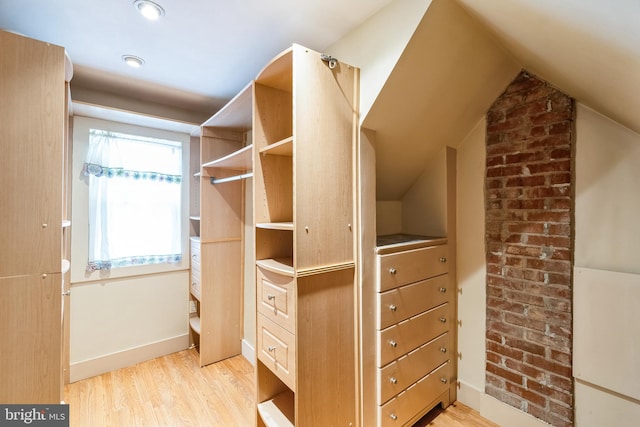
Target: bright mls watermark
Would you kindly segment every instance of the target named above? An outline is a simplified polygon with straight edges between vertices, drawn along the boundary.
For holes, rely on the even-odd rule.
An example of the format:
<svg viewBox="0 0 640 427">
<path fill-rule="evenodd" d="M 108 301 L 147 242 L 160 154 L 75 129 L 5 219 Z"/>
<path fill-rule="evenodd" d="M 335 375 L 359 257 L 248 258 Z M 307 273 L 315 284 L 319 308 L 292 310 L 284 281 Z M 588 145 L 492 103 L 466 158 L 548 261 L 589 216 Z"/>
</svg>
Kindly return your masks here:
<svg viewBox="0 0 640 427">
<path fill-rule="evenodd" d="M 0 427 L 11 426 L 30 426 L 53 427 L 69 427 L 69 405 L 65 404 L 53 405 L 34 405 L 24 404 L 26 405 L 14 404 L 6 405 L 0 404 Z"/>
</svg>

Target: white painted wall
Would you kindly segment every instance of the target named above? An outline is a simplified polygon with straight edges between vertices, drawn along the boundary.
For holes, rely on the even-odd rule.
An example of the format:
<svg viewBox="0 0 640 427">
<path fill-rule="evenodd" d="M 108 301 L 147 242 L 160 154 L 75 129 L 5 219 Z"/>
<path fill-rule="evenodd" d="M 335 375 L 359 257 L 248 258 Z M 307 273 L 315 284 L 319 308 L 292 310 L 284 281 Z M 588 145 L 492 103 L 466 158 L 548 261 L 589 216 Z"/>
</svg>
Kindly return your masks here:
<svg viewBox="0 0 640 427">
<path fill-rule="evenodd" d="M 188 292 L 189 274 L 188 215 L 189 179 L 184 180 L 183 262 L 175 265 L 159 265 L 134 267 L 89 273 L 85 272 L 88 255 L 88 196 L 87 185 L 81 172 L 88 145 L 88 132 L 90 127 L 134 133 L 141 131 L 138 127 L 76 116 L 74 120 L 73 149 L 72 215 L 70 333 L 70 376 L 73 381 L 183 349 L 188 347 Z M 146 135 L 183 141 L 183 170 L 188 171 L 189 153 L 189 135 L 172 132 L 145 129 Z"/>
<path fill-rule="evenodd" d="M 590 108 L 579 104 L 577 111 L 576 186 L 576 225 L 574 287 L 574 373 L 576 379 L 576 426 L 581 427 L 593 427 L 605 425 L 635 425 L 640 417 L 640 337 L 640 317 L 637 312 L 640 301 L 640 223 L 638 216 L 640 209 L 640 135 L 620 125 Z"/>
<path fill-rule="evenodd" d="M 341 61 L 361 68 L 360 83 L 360 120 L 363 121 L 414 32 L 432 0 L 395 0 L 374 15 L 356 29 L 325 50 Z"/>
</svg>

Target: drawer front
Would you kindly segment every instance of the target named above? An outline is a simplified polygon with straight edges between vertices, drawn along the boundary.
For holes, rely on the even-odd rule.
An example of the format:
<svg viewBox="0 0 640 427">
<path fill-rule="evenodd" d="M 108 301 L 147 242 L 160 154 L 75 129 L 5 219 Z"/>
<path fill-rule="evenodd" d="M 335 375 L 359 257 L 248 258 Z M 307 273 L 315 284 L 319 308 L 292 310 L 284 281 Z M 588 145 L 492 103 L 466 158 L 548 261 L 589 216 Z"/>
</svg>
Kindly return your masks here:
<svg viewBox="0 0 640 427">
<path fill-rule="evenodd" d="M 200 255 L 201 253 L 200 247 L 201 248 L 200 242 L 196 242 L 192 240 L 191 243 L 191 266 L 197 265 L 197 268 L 200 269 L 201 257 Z"/>
<path fill-rule="evenodd" d="M 378 369 L 378 404 L 383 404 L 450 359 L 453 349 L 451 345 L 450 334 L 446 333 L 445 334 L 400 358 L 381 369 Z"/>
<path fill-rule="evenodd" d="M 379 425 L 382 427 L 397 427 L 402 426 L 425 409 L 430 409 L 427 405 L 435 406 L 440 395 L 448 391 L 451 376 L 449 363 L 445 363 L 437 369 L 421 379 L 404 392 L 388 402 L 384 406 L 379 406 L 378 413 Z"/>
<path fill-rule="evenodd" d="M 257 268 L 257 290 L 258 312 L 287 330 L 292 333 L 295 333 L 295 282 L 294 278 L 277 274 L 270 271 Z"/>
<path fill-rule="evenodd" d="M 448 245 L 440 245 L 385 255 L 378 256 L 378 291 L 380 292 L 400 286 L 446 273 L 448 272 L 448 265 L 447 261 L 448 253 Z"/>
<path fill-rule="evenodd" d="M 377 328 L 380 330 L 449 301 L 450 290 L 449 287 L 449 278 L 447 274 L 396 288 L 378 295 L 378 323 Z"/>
<path fill-rule="evenodd" d="M 258 328 L 257 333 L 257 338 L 258 358 L 293 391 L 295 392 L 295 339 L 294 335 L 269 320 L 262 315 L 258 314 L 257 324 Z"/>
<path fill-rule="evenodd" d="M 451 322 L 448 304 L 444 304 L 400 323 L 378 332 L 378 367 L 381 367 L 439 336 L 448 331 Z"/>
<path fill-rule="evenodd" d="M 192 274 L 191 281 L 190 289 L 191 293 L 196 299 L 200 301 L 201 299 L 201 289 L 199 273 L 197 276 Z"/>
</svg>

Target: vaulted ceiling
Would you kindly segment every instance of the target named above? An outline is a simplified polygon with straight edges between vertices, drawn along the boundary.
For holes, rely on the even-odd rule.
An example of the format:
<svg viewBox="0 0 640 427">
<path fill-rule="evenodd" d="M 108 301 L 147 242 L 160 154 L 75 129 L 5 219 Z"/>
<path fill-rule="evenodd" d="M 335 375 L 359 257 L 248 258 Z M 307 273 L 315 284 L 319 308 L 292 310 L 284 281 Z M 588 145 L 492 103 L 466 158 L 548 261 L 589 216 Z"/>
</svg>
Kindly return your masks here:
<svg viewBox="0 0 640 427">
<path fill-rule="evenodd" d="M 217 0 L 155 0 L 165 8 L 165 16 L 154 22 L 145 21 L 133 7 L 134 0 L 19 0 L 0 0 L 0 27 L 66 47 L 76 69 L 71 88 L 84 97 L 83 90 L 104 93 L 106 100 L 124 96 L 138 101 L 139 105 L 156 104 L 186 112 L 179 119 L 201 123 L 250 81 L 270 58 L 295 42 L 322 51 L 391 4 L 427 11 L 364 117 L 364 124 L 376 130 L 380 139 L 379 172 L 398 177 L 394 184 L 379 182 L 381 199 L 398 199 L 418 175 L 422 164 L 439 146 L 457 144 L 485 112 L 489 104 L 520 68 L 525 68 L 582 102 L 638 133 L 640 128 L 640 0 L 372 0 L 274 1 L 246 0 L 236 2 Z M 141 69 L 128 69 L 120 59 L 126 53 L 142 57 L 147 61 Z"/>
</svg>

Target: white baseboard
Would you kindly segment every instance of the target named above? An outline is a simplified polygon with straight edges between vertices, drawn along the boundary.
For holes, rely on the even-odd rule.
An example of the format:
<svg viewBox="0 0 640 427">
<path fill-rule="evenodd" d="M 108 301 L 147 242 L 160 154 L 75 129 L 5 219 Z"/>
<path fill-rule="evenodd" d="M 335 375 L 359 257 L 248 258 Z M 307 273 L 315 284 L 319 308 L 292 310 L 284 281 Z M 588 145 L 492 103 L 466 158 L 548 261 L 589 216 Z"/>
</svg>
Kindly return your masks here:
<svg viewBox="0 0 640 427">
<path fill-rule="evenodd" d="M 503 427 L 549 427 L 550 425 L 545 422 L 500 401 L 469 384 L 459 380 L 460 385 L 457 396 L 459 401 L 468 406 L 478 411 L 481 416 Z"/>
<path fill-rule="evenodd" d="M 134 365 L 141 362 L 187 349 L 189 346 L 189 335 L 186 334 L 156 342 L 99 357 L 70 364 L 70 382 L 74 382 L 118 369 Z"/>
<path fill-rule="evenodd" d="M 242 339 L 242 355 L 254 366 L 256 366 L 256 354 L 255 349 L 246 339 Z"/>
</svg>

